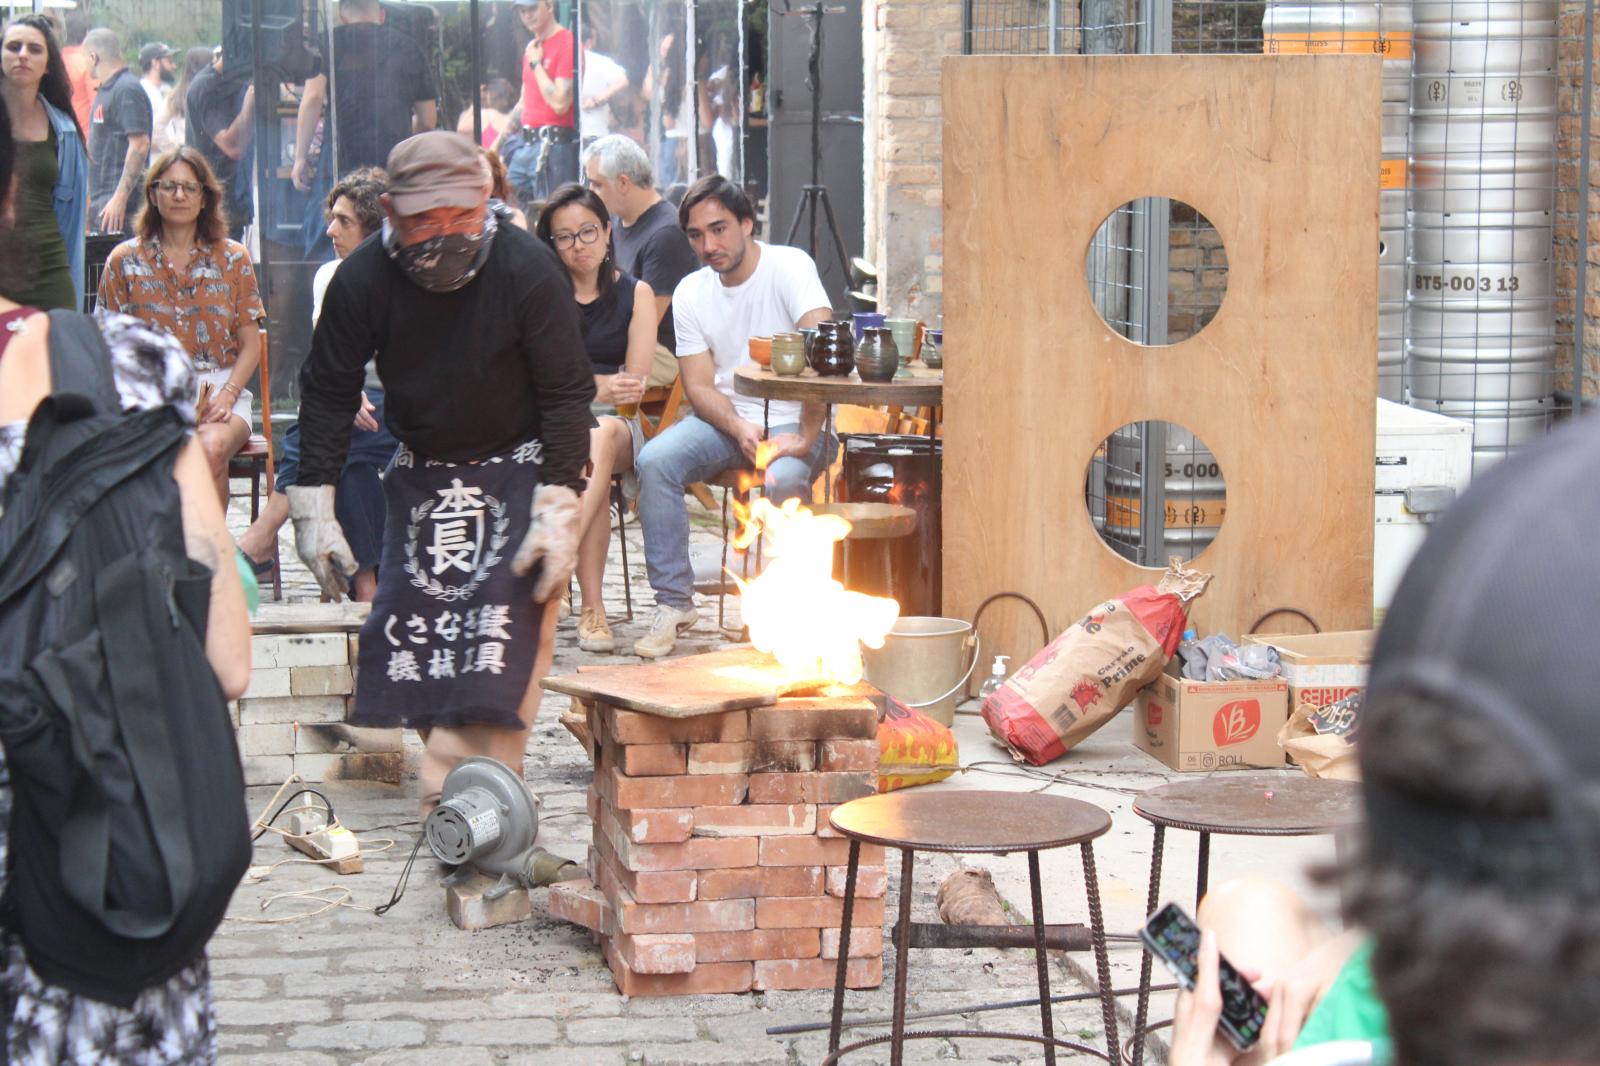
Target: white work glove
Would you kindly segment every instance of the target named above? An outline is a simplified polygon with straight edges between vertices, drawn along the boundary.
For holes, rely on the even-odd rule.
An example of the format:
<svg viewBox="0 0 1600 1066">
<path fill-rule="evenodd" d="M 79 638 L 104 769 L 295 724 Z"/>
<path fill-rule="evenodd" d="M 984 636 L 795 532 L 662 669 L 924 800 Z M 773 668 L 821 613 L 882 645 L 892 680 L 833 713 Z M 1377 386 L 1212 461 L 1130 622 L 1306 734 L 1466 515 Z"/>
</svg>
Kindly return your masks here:
<svg viewBox="0 0 1600 1066">
<path fill-rule="evenodd" d="M 344 598 L 347 587 L 345 579 L 356 572 L 357 566 L 350 548 L 337 521 L 335 510 L 335 485 L 317 486 L 291 486 L 286 489 L 290 518 L 294 528 L 297 553 L 316 579 L 325 600 L 338 601 Z"/>
<path fill-rule="evenodd" d="M 580 533 L 581 505 L 579 495 L 572 489 L 557 485 L 539 485 L 533 498 L 530 527 L 512 561 L 513 573 L 526 576 L 538 562 L 544 563 L 533 593 L 533 601 L 543 604 L 565 586 L 576 565 Z"/>
</svg>

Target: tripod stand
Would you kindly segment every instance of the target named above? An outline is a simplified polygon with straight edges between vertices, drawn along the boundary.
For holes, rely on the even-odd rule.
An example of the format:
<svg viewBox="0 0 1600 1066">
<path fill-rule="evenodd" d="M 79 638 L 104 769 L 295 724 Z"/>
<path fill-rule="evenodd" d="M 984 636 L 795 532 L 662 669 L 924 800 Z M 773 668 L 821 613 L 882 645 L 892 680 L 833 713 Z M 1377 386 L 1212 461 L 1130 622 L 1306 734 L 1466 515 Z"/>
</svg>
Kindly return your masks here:
<svg viewBox="0 0 1600 1066">
<path fill-rule="evenodd" d="M 805 248 L 815 261 L 817 257 L 819 210 L 825 218 L 842 273 L 848 284 L 850 265 L 845 246 L 831 204 L 827 187 L 821 180 L 821 100 L 821 56 L 824 14 L 845 11 L 844 7 L 826 8 L 820 0 L 816 4 L 795 10 L 787 10 L 783 14 L 808 19 L 811 31 L 806 83 L 810 93 L 811 121 L 811 182 L 802 187 L 802 193 L 789 228 L 785 243 L 792 245 L 809 212 L 809 238 Z"/>
</svg>

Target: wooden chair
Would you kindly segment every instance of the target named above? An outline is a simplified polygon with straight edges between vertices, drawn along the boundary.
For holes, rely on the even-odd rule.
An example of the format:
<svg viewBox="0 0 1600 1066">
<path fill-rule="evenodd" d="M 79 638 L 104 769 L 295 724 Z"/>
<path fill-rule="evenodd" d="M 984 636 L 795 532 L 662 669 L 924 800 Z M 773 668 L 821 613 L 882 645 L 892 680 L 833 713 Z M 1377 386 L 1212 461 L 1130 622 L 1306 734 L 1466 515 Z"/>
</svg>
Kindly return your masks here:
<svg viewBox="0 0 1600 1066">
<path fill-rule="evenodd" d="M 686 409 L 683 384 L 681 376 L 669 387 L 658 387 L 647 390 L 640 404 L 640 424 L 646 441 L 653 439 L 669 426 L 680 419 Z M 685 488 L 708 510 L 716 510 L 717 504 L 706 485 L 696 483 Z"/>
<path fill-rule="evenodd" d="M 260 358 L 258 366 L 261 408 L 261 432 L 250 437 L 240 451 L 229 460 L 228 480 L 249 478 L 251 482 L 251 522 L 259 517 L 262 500 L 262 480 L 266 481 L 266 490 L 269 496 L 275 486 L 275 463 L 272 438 L 268 331 L 264 327 L 260 331 Z M 272 583 L 274 600 L 282 600 L 281 560 L 279 556 L 278 539 L 274 537 L 272 549 Z"/>
</svg>

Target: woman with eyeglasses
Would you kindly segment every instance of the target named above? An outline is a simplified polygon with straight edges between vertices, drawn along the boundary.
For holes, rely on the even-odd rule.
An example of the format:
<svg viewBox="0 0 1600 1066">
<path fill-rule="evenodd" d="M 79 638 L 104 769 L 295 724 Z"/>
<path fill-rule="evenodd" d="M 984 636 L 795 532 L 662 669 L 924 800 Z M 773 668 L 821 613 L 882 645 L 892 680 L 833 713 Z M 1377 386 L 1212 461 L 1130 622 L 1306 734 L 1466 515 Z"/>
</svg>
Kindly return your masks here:
<svg viewBox="0 0 1600 1066">
<path fill-rule="evenodd" d="M 582 502 L 582 530 L 576 574 L 583 605 L 578 628 L 580 649 L 608 653 L 616 644 L 603 605 L 602 586 L 610 533 L 609 512 L 610 484 L 614 473 L 630 474 L 643 439 L 638 420 L 638 406 L 654 356 L 656 331 L 654 294 L 648 285 L 616 267 L 611 250 L 609 216 L 597 193 L 576 184 L 566 184 L 555 190 L 538 217 L 536 234 L 554 248 L 570 275 L 585 333 L 585 345 L 595 377 L 596 403 L 615 405 L 621 417 L 601 416 L 591 431 L 591 472 Z M 637 495 L 637 481 L 625 476 L 624 491 L 630 498 Z"/>
<path fill-rule="evenodd" d="M 77 310 L 83 273 L 88 167 L 85 140 L 72 110 L 71 87 L 62 54 L 49 21 L 40 14 L 24 14 L 8 22 L 0 39 L 0 89 L 14 135 L 17 155 L 13 232 L 25 265 L 25 288 L 14 295 L 21 303 L 45 309 Z"/>
<path fill-rule="evenodd" d="M 265 316 L 249 254 L 243 245 L 229 239 L 224 190 L 199 150 L 183 145 L 157 157 L 144 178 L 144 206 L 135 223 L 136 236 L 116 247 L 109 256 L 98 290 L 101 306 L 136 317 L 176 335 L 193 361 L 200 384 L 197 434 L 209 461 L 220 498 L 226 503 L 228 462 L 250 438 L 252 393 L 246 388 L 257 367 L 261 349 L 260 326 Z"/>
</svg>

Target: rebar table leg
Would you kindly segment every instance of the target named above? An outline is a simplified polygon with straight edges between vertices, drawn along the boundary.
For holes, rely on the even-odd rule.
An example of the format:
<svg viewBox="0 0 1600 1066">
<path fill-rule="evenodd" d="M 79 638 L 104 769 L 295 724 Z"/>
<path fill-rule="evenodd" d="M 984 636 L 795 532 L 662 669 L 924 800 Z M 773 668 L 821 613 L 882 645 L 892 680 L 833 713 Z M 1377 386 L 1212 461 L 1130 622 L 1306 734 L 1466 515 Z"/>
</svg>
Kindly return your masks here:
<svg viewBox="0 0 1600 1066">
<path fill-rule="evenodd" d="M 1091 936 L 1094 947 L 1096 966 L 1107 1045 L 1107 1062 L 1113 1064 L 1120 1062 L 1120 1043 L 1117 1030 L 1115 989 L 1112 985 L 1101 901 L 1092 843 L 1087 841 L 1080 845 L 1084 870 L 1086 891 L 1091 923 Z"/>
<path fill-rule="evenodd" d="M 1197 911 L 1208 889 L 1208 882 L 1211 833 L 1202 830 L 1199 834 L 1199 843 L 1197 865 L 1197 883 L 1195 905 Z"/>
<path fill-rule="evenodd" d="M 1037 970 L 1039 987 L 1042 1034 L 1045 1039 L 1044 1051 L 1046 1066 L 1056 1066 L 1053 1028 L 1044 919 L 1043 914 L 1039 856 L 1037 851 L 1028 851 L 1028 860 Z"/>
<path fill-rule="evenodd" d="M 859 860 L 860 842 L 852 837 L 850 841 L 843 908 L 841 920 L 838 959 L 836 970 L 836 979 L 830 1023 L 829 1048 L 830 1055 L 838 1050 L 841 1037 L 843 1008 L 853 911 L 853 903 Z"/>
<path fill-rule="evenodd" d="M 896 965 L 893 1015 L 891 1033 L 891 1066 L 902 1066 L 906 1015 L 907 975 L 909 965 L 913 862 L 914 851 L 903 847 L 899 902 L 899 922 L 896 932 Z"/>
<path fill-rule="evenodd" d="M 1137 1001 L 1132 1042 L 1132 1066 L 1142 1066 L 1145 1032 L 1150 997 L 1152 956 L 1141 944 L 1141 959 Z M 1147 916 L 1154 912 L 1159 902 L 1164 844 L 1164 825 L 1155 824 L 1146 912 Z"/>
</svg>

